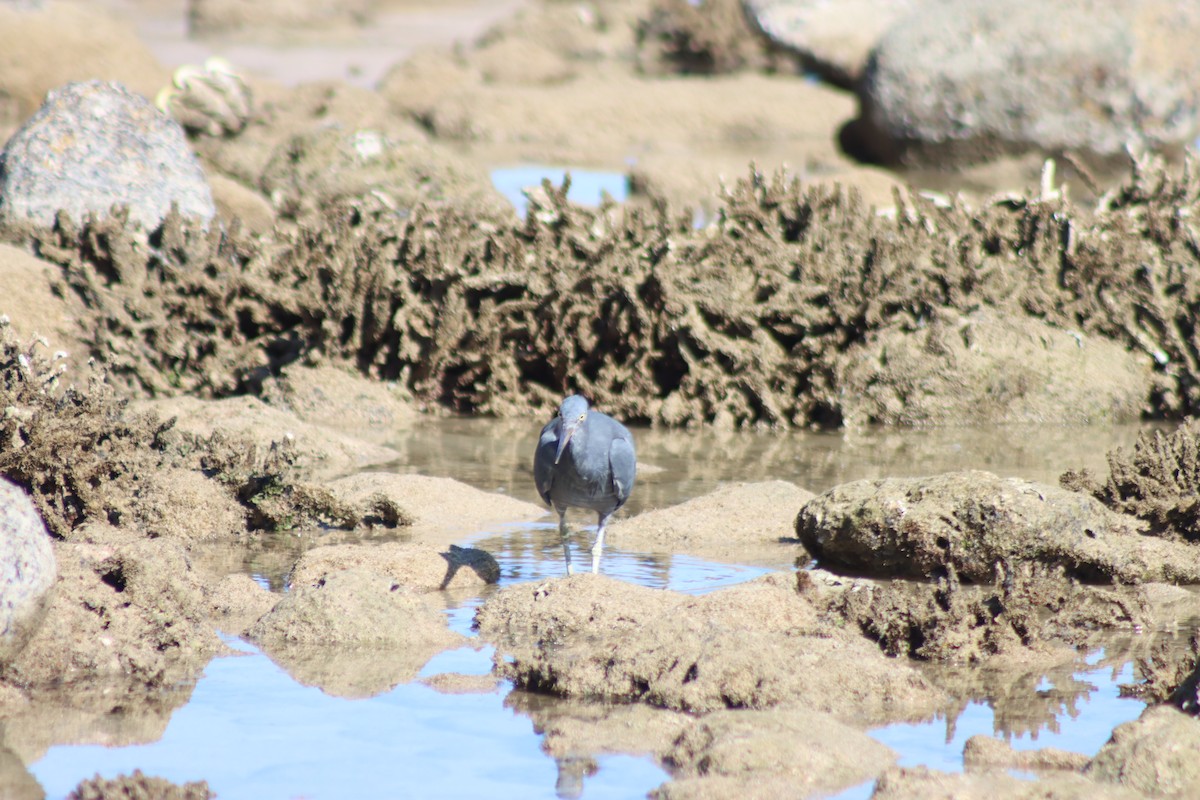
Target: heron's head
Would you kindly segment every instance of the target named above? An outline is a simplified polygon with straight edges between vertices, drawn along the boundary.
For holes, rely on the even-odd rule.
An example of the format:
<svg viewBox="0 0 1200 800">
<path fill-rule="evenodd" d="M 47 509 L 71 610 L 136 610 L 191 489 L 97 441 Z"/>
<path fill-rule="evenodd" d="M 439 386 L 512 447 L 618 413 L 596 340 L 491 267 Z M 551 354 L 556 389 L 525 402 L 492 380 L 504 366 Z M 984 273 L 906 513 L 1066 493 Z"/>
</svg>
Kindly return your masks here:
<svg viewBox="0 0 1200 800">
<path fill-rule="evenodd" d="M 558 414 L 560 427 L 560 433 L 556 452 L 555 463 L 558 463 L 570 440 L 582 426 L 586 419 L 589 407 L 587 400 L 579 395 L 570 395 L 564 399 L 559 408 Z"/>
</svg>

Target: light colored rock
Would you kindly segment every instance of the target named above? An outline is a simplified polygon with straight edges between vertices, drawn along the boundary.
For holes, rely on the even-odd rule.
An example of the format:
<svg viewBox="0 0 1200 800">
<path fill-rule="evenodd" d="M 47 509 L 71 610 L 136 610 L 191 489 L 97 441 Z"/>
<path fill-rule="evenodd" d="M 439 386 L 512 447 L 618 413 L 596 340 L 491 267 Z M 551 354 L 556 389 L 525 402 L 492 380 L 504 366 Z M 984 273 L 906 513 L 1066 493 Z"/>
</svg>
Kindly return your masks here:
<svg viewBox="0 0 1200 800">
<path fill-rule="evenodd" d="M 402 386 L 368 378 L 359 372 L 333 365 L 307 366 L 289 365 L 280 376 L 265 387 L 266 398 L 270 403 L 289 409 L 306 422 L 346 430 L 373 429 L 393 437 L 397 429 L 416 420 L 419 415 L 415 402 Z"/>
<path fill-rule="evenodd" d="M 42 621 L 49 601 L 49 593 L 56 580 L 56 561 L 43 520 L 25 491 L 10 481 L 0 477 L 0 664 L 8 662 L 18 654 Z"/>
<path fill-rule="evenodd" d="M 889 27 L 921 4 L 920 0 L 764 0 L 742 0 L 747 18 L 774 44 L 799 56 L 803 66 L 814 71 L 825 80 L 850 89 L 859 79 L 871 51 Z"/>
<path fill-rule="evenodd" d="M 995 737 L 980 734 L 971 737 L 965 744 L 963 754 L 964 766 L 975 771 L 989 769 L 1001 770 L 1010 769 L 1042 771 L 1053 770 L 1078 771 L 1088 764 L 1089 758 L 1084 754 L 1048 747 L 1035 750 L 1017 750 L 1007 741 Z"/>
<path fill-rule="evenodd" d="M 44 621 L 18 656 L 4 667 L 3 678 L 18 685 L 50 689 L 102 680 L 119 690 L 165 689 L 195 678 L 212 656 L 223 648 L 219 639 L 208 624 L 200 584 L 181 545 L 164 539 L 148 540 L 135 532 L 96 528 L 97 543 L 58 543 L 54 548 L 60 574 Z"/>
<path fill-rule="evenodd" d="M 275 225 L 274 210 L 264 196 L 233 179 L 218 173 L 210 175 L 209 180 L 216 208 L 222 217 L 228 221 L 239 220 L 249 231 L 262 234 L 269 233 Z"/>
<path fill-rule="evenodd" d="M 314 585 L 297 585 L 276 604 L 271 611 L 250 628 L 247 635 L 256 642 L 268 644 L 280 643 L 306 645 L 369 645 L 392 646 L 404 645 L 416 640 L 446 643 L 456 642 L 458 637 L 448 630 L 444 618 L 436 607 L 417 593 L 400 586 L 390 577 L 368 568 L 352 568 L 325 575 Z"/>
<path fill-rule="evenodd" d="M 382 129 L 361 127 L 350 130 L 323 128 L 301 132 L 279 144 L 265 166 L 260 180 L 274 207 L 283 216 L 296 217 L 317 210 L 323 203 L 371 194 L 382 199 L 390 209 L 404 211 L 420 203 L 470 202 L 485 205 L 494 220 L 512 219 L 512 208 L 493 187 L 482 168 L 438 145 L 406 137 L 400 138 Z"/>
<path fill-rule="evenodd" d="M 79 358 L 84 350 L 78 343 L 75 330 L 76 323 L 69 302 L 52 290 L 52 274 L 59 272 L 59 268 L 9 244 L 0 244 L 0 297 L 5 298 L 3 313 L 9 315 L 13 333 L 19 341 L 26 342 L 36 336 L 46 337 L 51 353 L 62 349 L 68 354 L 70 363 L 76 364 L 87 360 Z"/>
<path fill-rule="evenodd" d="M 861 84 L 863 126 L 855 133 L 872 156 L 883 161 L 945 168 L 1033 150 L 1051 153 L 1064 150 L 1103 157 L 1121 156 L 1127 144 L 1152 148 L 1189 144 L 1200 130 L 1200 86 L 1191 78 L 1200 71 L 1200 51 L 1193 45 L 1200 34 L 1200 6 L 1163 0 L 1074 0 L 1052 3 L 1024 0 L 997 4 L 988 0 L 943 0 L 930 3 L 896 23 L 881 39 Z"/>
<path fill-rule="evenodd" d="M 209 613 L 217 628 L 232 635 L 241 635 L 274 607 L 281 597 L 262 586 L 249 575 L 239 573 L 228 575 L 217 581 L 204 587 Z"/>
<path fill-rule="evenodd" d="M 130 218 L 148 230 L 156 228 L 174 205 L 185 216 L 210 221 L 216 212 L 207 180 L 178 123 L 120 84 L 100 81 L 70 83 L 50 93 L 43 105 L 7 143 L 0 159 L 0 219 L 30 220 L 49 228 L 60 210 L 81 222 L 88 213 L 107 217 L 115 204 L 128 207 Z"/>
</svg>

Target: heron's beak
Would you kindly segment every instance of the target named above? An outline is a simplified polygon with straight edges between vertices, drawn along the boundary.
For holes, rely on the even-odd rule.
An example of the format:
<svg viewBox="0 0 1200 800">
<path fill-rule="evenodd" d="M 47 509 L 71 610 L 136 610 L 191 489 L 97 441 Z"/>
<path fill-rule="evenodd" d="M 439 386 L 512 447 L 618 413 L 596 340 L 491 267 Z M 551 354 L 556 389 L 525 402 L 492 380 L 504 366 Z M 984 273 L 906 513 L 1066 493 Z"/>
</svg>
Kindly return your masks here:
<svg viewBox="0 0 1200 800">
<path fill-rule="evenodd" d="M 557 465 L 569 442 L 578 429 L 580 424 L 579 420 L 573 420 L 568 422 L 564 421 L 559 438 L 556 452 L 555 463 Z"/>
</svg>

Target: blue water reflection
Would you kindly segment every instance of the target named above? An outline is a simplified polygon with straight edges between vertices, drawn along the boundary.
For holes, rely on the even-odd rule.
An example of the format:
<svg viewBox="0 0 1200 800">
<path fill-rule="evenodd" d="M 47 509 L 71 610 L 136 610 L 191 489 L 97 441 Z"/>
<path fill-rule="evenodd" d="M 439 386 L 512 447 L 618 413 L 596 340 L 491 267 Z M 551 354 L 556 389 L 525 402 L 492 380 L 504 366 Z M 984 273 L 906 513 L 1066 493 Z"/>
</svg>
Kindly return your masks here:
<svg viewBox="0 0 1200 800">
<path fill-rule="evenodd" d="M 567 196 L 570 201 L 582 205 L 597 206 L 601 201 L 603 192 L 619 202 L 628 198 L 628 182 L 626 176 L 620 173 L 561 168 L 533 165 L 516 167 L 496 169 L 491 171 L 491 180 L 496 189 L 513 204 L 522 218 L 526 215 L 527 201 L 522 190 L 540 185 L 543 179 L 548 179 L 556 186 L 561 186 L 567 173 L 571 175 L 571 184 Z"/>
<path fill-rule="evenodd" d="M 1142 702 L 1119 696 L 1119 684 L 1133 682 L 1133 664 L 1127 663 L 1115 672 L 1107 667 L 1076 673 L 1075 678 L 1096 687 L 1077 707 L 1077 713 L 1059 715 L 1055 720 L 1056 730 L 1042 728 L 1032 735 L 1015 735 L 1006 740 L 1016 750 L 1032 750 L 1051 747 L 1094 756 L 1108 740 L 1114 727 L 1139 717 L 1145 707 Z M 972 701 L 950 725 L 946 720 L 915 724 L 895 724 L 871 731 L 870 735 L 899 753 L 898 765 L 905 767 L 925 766 L 939 771 L 953 773 L 963 771 L 963 750 L 967 740 L 976 735 L 995 736 L 995 716 L 990 706 Z M 833 796 L 830 800 L 866 800 L 874 791 L 874 781 L 869 781 Z M 1044 678 L 1039 691 L 1053 689 Z M 1017 777 L 1029 779 L 1037 776 L 1022 772 Z M 1100 659 L 1103 653 L 1095 653 L 1089 661 Z"/>
<path fill-rule="evenodd" d="M 488 694 L 441 694 L 419 683 L 407 684 L 368 700 L 344 700 L 298 684 L 263 654 L 251 649 L 246 655 L 218 658 L 208 666 L 189 703 L 174 713 L 161 740 L 151 744 L 119 748 L 96 746 L 55 746 L 30 769 L 52 799 L 66 796 L 80 781 L 98 772 L 108 777 L 137 769 L 178 782 L 205 779 L 222 800 L 304 797 L 457 798 L 476 796 L 554 798 L 558 767 L 540 749 L 541 737 L 534 732 L 529 719 L 503 707 L 504 689 Z M 584 798 L 621 798 L 641 796 L 667 779 L 664 771 L 646 758 L 601 757 L 599 773 L 585 782 Z M 441 655 L 442 667 L 454 667 L 463 652 Z M 482 656 L 472 650 L 469 660 Z"/>
</svg>

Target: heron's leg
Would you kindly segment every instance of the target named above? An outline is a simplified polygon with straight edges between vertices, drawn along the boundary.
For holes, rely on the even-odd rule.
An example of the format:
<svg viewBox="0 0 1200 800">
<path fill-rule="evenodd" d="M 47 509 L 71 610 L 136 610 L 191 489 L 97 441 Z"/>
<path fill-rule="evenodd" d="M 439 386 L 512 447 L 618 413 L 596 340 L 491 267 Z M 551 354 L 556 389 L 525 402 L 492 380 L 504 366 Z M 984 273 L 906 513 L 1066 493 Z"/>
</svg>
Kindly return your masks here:
<svg viewBox="0 0 1200 800">
<path fill-rule="evenodd" d="M 568 540 L 568 532 L 565 518 L 566 512 L 565 508 L 559 511 L 560 521 L 559 529 L 563 547 L 566 570 L 568 575 L 574 574 L 574 569 L 572 563 Z"/>
<path fill-rule="evenodd" d="M 599 517 L 597 534 L 592 549 L 592 569 L 593 573 L 600 573 L 600 564 L 607 521 L 609 515 L 601 514 Z"/>
</svg>

